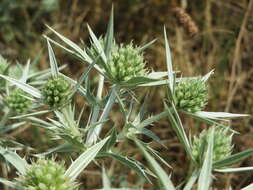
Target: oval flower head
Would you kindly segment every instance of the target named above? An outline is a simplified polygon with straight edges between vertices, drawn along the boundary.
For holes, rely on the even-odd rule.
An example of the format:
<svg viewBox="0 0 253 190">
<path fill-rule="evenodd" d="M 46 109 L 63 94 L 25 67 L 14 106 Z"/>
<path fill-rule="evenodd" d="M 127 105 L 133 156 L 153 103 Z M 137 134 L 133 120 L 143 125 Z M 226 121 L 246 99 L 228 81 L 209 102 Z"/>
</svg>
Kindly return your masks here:
<svg viewBox="0 0 253 190">
<path fill-rule="evenodd" d="M 147 71 L 145 68 L 146 63 L 144 59 L 143 54 L 138 47 L 134 47 L 132 43 L 131 43 L 127 45 L 121 45 L 114 48 L 113 47 L 113 51 L 111 51 L 111 55 L 108 64 L 108 71 L 109 69 L 111 75 L 115 81 L 120 82 L 125 82 L 135 77 L 144 77 L 147 75 Z"/>
<path fill-rule="evenodd" d="M 146 63 L 144 59 L 143 53 L 139 47 L 135 46 L 131 43 L 126 45 L 122 44 L 118 46 L 114 40 L 109 55 L 107 58 L 107 62 L 105 63 L 101 55 L 98 59 L 97 62 L 98 65 L 103 67 L 108 78 L 111 83 L 116 84 L 114 83 L 121 84 L 127 82 L 127 81 L 136 77 L 146 77 L 148 73 L 146 69 L 145 68 Z M 98 50 L 96 48 L 94 44 L 93 43 L 90 49 L 89 48 L 89 53 L 94 60 L 99 56 Z M 99 38 L 99 42 L 102 48 L 104 49 L 105 44 L 105 40 L 103 38 Z"/>
<path fill-rule="evenodd" d="M 18 114 L 25 113 L 27 111 L 28 111 L 32 104 L 32 103 L 33 102 L 24 96 L 28 96 L 28 94 L 22 90 L 21 89 L 17 89 L 13 91 L 5 98 L 5 101 L 8 107 L 14 112 Z"/>
<path fill-rule="evenodd" d="M 67 102 L 69 99 L 71 92 L 71 87 L 70 83 L 60 76 L 56 76 L 58 77 L 53 77 L 49 79 L 48 79 L 47 83 L 43 86 L 42 93 L 44 102 L 51 108 L 55 109 L 60 107 L 67 103 Z"/>
<path fill-rule="evenodd" d="M 65 177 L 65 169 L 63 163 L 58 163 L 53 160 L 49 160 L 41 159 L 36 162 L 34 162 L 30 165 L 29 165 L 25 174 L 24 175 L 20 175 L 16 180 L 17 180 L 17 186 L 25 189 L 26 190 L 75 190 L 79 189 L 77 183 L 72 182 L 66 175 Z"/>
<path fill-rule="evenodd" d="M 232 141 L 232 135 L 228 128 L 225 128 L 220 126 L 216 126 L 215 128 L 214 135 L 213 154 L 213 159 L 212 157 L 213 162 L 216 162 L 221 160 L 231 155 L 232 149 L 233 148 Z M 193 156 L 197 162 L 198 163 L 202 163 L 204 159 L 204 154 L 207 150 L 207 140 L 211 133 L 212 129 L 212 128 L 207 129 L 209 130 L 204 130 L 200 133 L 199 137 L 194 137 L 192 148 L 192 152 Z"/>
<path fill-rule="evenodd" d="M 175 89 L 175 97 L 174 99 L 176 107 L 181 110 L 193 113 L 199 111 L 200 111 L 204 108 L 207 103 L 208 97 L 208 93 L 207 86 L 205 82 L 199 78 L 195 79 L 191 79 L 183 80 L 176 84 Z"/>
</svg>

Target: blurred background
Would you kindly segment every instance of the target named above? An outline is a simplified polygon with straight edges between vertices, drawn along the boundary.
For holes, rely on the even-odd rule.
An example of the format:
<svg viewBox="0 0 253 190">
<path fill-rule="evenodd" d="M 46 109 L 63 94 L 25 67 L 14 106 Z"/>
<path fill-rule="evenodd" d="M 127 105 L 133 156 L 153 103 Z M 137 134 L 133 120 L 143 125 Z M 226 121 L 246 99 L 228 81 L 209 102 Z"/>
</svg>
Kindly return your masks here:
<svg viewBox="0 0 253 190">
<path fill-rule="evenodd" d="M 145 55 L 148 67 L 156 71 L 166 71 L 163 36 L 163 26 L 166 25 L 169 42 L 172 50 L 174 69 L 182 70 L 182 76 L 202 75 L 215 68 L 215 73 L 210 80 L 209 95 L 209 103 L 206 110 L 213 111 L 223 111 L 252 114 L 253 106 L 253 0 L 161 0 L 69 0 L 0 0 L 0 54 L 14 64 L 18 61 L 24 64 L 28 58 L 35 59 L 39 57 L 39 69 L 49 68 L 46 44 L 43 34 L 53 37 L 50 32 L 45 26 L 46 23 L 62 34 L 79 44 L 83 41 L 88 44 L 89 42 L 86 24 L 90 25 L 98 37 L 105 32 L 112 4 L 114 5 L 115 23 L 115 37 L 118 43 L 128 43 L 132 41 L 136 44 L 142 45 L 156 38 L 158 40 L 146 50 Z M 188 166 L 186 156 L 167 120 L 163 120 L 150 128 L 168 145 L 166 149 L 154 143 L 152 146 L 161 153 L 162 157 L 174 168 L 167 171 L 172 173 L 172 180 L 178 184 L 185 178 Z M 234 136 L 235 152 L 253 148 L 253 121 L 250 117 L 246 119 L 239 119 L 232 122 L 231 127 L 242 134 Z M 39 147 L 38 151 L 44 151 L 53 144 L 40 130 L 32 127 L 14 134 L 19 141 L 35 148 Z M 227 189 L 231 183 L 233 189 L 239 189 L 253 181 L 253 173 L 218 175 L 214 182 L 219 189 Z M 116 186 L 132 185 L 143 182 L 136 181 L 136 174 L 119 164 L 108 161 L 108 167 L 112 173 L 111 179 Z M 70 65 L 65 72 L 74 78 L 79 77 L 85 66 L 58 48 L 53 47 L 59 63 Z M 138 94 L 142 95 L 149 91 L 149 98 L 153 103 L 148 106 L 149 113 L 155 114 L 163 110 L 162 98 L 166 95 L 164 87 L 157 87 L 150 89 L 144 89 Z M 100 170 L 95 166 L 90 166 L 80 181 L 89 189 L 101 187 Z M 202 130 L 204 126 L 185 117 L 185 126 L 189 131 L 196 133 Z M 136 152 L 136 148 L 130 142 L 127 146 L 128 154 L 141 161 L 143 157 Z M 253 158 L 251 157 L 240 164 L 240 166 L 253 166 Z M 117 123 L 122 122 L 119 115 L 115 113 L 111 118 Z M 113 176 L 113 172 L 123 174 Z"/>
</svg>

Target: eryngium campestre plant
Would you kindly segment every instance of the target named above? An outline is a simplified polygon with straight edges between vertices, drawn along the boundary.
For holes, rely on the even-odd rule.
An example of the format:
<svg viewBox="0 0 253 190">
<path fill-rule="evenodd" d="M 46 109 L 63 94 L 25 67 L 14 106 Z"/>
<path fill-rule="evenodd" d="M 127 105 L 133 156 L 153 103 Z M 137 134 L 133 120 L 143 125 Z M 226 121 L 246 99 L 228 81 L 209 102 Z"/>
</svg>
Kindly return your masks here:
<svg viewBox="0 0 253 190">
<path fill-rule="evenodd" d="M 185 111 L 193 113 L 202 110 L 207 103 L 208 97 L 208 92 L 207 87 L 205 82 L 200 79 L 190 79 L 181 81 L 176 85 L 175 90 L 175 103 L 177 108 Z"/>
<path fill-rule="evenodd" d="M 113 48 L 111 52 L 111 54 L 108 65 L 108 68 L 113 78 L 118 82 L 123 82 L 135 77 L 142 77 L 147 75 L 147 71 L 145 68 L 146 63 L 144 59 L 143 54 L 140 49 L 139 47 L 134 47 L 132 43 L 131 43 L 127 45 L 122 45 Z"/>
<path fill-rule="evenodd" d="M 28 94 L 22 90 L 21 89 L 17 89 L 12 92 L 6 97 L 5 101 L 10 109 L 14 112 L 19 114 L 22 113 L 26 112 L 30 107 L 32 103 L 33 102 L 24 96 L 28 96 Z"/>
<path fill-rule="evenodd" d="M 49 160 L 41 159 L 29 165 L 24 175 L 20 175 L 17 179 L 17 186 L 23 188 L 25 189 L 23 190 L 77 190 L 78 185 L 75 183 L 71 182 L 70 178 L 66 177 L 65 174 L 65 168 L 63 164 L 64 163 L 58 163 L 53 160 Z"/>
<path fill-rule="evenodd" d="M 213 154 L 213 159 L 212 157 L 213 162 L 217 162 L 218 161 L 225 158 L 231 154 L 233 146 L 232 143 L 232 135 L 228 128 L 225 128 L 220 126 L 216 126 L 215 128 L 214 135 Z M 194 137 L 192 148 L 192 152 L 193 156 L 198 163 L 202 162 L 204 158 L 204 154 L 207 150 L 207 140 L 211 133 L 212 128 L 207 129 L 209 130 L 204 130 L 200 133 L 199 137 Z"/>
<path fill-rule="evenodd" d="M 47 83 L 44 86 L 42 90 L 43 97 L 44 101 L 44 103 L 48 105 L 49 107 L 54 109 L 59 107 L 67 103 L 69 96 L 71 93 L 71 86 L 68 81 L 66 81 L 63 77 L 59 76 L 57 77 L 55 77 L 48 79 Z"/>
</svg>

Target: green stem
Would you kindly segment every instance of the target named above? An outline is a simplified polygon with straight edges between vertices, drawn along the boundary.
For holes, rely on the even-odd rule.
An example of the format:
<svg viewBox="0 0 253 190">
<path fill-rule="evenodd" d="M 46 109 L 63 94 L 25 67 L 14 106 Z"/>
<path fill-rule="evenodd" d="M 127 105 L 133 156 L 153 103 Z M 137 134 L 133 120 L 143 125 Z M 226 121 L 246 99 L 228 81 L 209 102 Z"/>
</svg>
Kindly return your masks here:
<svg viewBox="0 0 253 190">
<path fill-rule="evenodd" d="M 120 87 L 116 85 L 112 88 L 110 96 L 102 113 L 100 117 L 99 122 L 101 122 L 105 121 L 108 117 L 111 110 L 114 104 L 116 99 L 116 95 L 120 88 L 118 88 Z M 104 123 L 101 123 L 96 126 L 97 127 L 91 128 L 91 129 L 88 134 L 87 141 L 85 142 L 89 145 L 91 145 L 95 143 L 99 137 L 99 135 L 101 131 L 103 124 Z"/>
</svg>

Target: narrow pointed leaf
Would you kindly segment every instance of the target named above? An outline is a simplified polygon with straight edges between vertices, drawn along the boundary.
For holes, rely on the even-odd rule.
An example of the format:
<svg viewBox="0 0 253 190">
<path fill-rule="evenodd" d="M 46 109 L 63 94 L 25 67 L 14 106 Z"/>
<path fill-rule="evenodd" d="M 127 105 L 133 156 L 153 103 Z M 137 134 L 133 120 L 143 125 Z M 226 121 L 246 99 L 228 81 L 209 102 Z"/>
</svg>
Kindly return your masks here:
<svg viewBox="0 0 253 190">
<path fill-rule="evenodd" d="M 83 171 L 90 162 L 92 162 L 98 153 L 102 148 L 109 138 L 108 136 L 107 138 L 106 138 L 98 143 L 94 145 L 89 148 L 76 159 L 70 166 L 67 170 L 65 174 L 67 176 L 73 181 L 74 181 L 79 174 Z"/>
<path fill-rule="evenodd" d="M 243 160 L 244 159 L 245 159 L 250 156 L 253 155 L 253 149 L 248 149 L 248 150 L 235 154 L 232 155 L 226 158 L 221 160 L 214 163 L 213 167 L 216 168 L 220 168 L 233 165 L 233 164 L 238 163 L 238 162 Z"/>
<path fill-rule="evenodd" d="M 176 190 L 176 189 L 172 183 L 170 178 L 162 168 L 152 156 L 146 151 L 144 146 L 137 140 L 135 141 L 137 145 L 141 150 L 144 154 L 145 157 L 150 164 L 153 169 L 154 169 L 155 173 L 159 179 L 161 183 L 163 186 L 164 190 Z"/>
<path fill-rule="evenodd" d="M 41 98 L 42 96 L 41 92 L 37 89 L 27 84 L 13 78 L 6 76 L 0 74 L 0 78 L 1 77 L 12 83 L 20 88 L 24 91 L 33 96 L 37 98 Z"/>
<path fill-rule="evenodd" d="M 194 171 L 190 177 L 183 190 L 192 190 L 193 186 L 194 185 L 196 181 L 199 176 L 199 171 Z"/>
<path fill-rule="evenodd" d="M 209 78 L 214 72 L 214 70 L 211 70 L 210 72 L 203 76 L 201 80 L 205 82 L 209 79 Z"/>
<path fill-rule="evenodd" d="M 238 114 L 223 112 L 212 112 L 198 111 L 200 112 L 196 112 L 196 115 L 200 117 L 203 117 L 213 119 L 231 118 L 244 117 L 250 116 L 247 114 Z"/>
<path fill-rule="evenodd" d="M 139 162 L 137 162 L 137 161 L 126 156 L 120 155 L 121 154 L 117 154 L 110 152 L 105 152 L 107 153 L 102 153 L 98 155 L 98 158 L 103 157 L 109 157 L 113 158 L 117 160 L 122 164 L 130 168 L 136 172 L 137 174 L 145 179 L 150 182 L 150 180 L 147 176 L 146 171 L 143 167 L 143 165 Z"/>
<path fill-rule="evenodd" d="M 29 73 L 30 63 L 30 58 L 27 62 L 27 63 L 22 73 L 22 76 L 20 80 L 21 82 L 26 83 L 26 82 L 29 77 Z"/>
<path fill-rule="evenodd" d="M 248 171 L 252 172 L 253 171 L 253 167 L 241 167 L 239 168 L 231 168 L 221 169 L 217 169 L 215 170 L 216 172 L 227 173 L 243 172 L 250 172 Z"/>
<path fill-rule="evenodd" d="M 200 172 L 200 176 L 198 182 L 198 190 L 205 190 L 209 189 L 211 183 L 212 173 L 212 166 L 213 150 L 214 132 L 214 127 L 211 132 L 211 134 L 208 138 L 208 144 L 207 153 L 206 151 L 204 162 Z"/>
<path fill-rule="evenodd" d="M 101 57 L 105 63 L 107 62 L 107 58 L 106 58 L 104 50 L 99 41 L 89 26 L 90 25 L 87 25 L 89 33 L 91 37 L 95 47 L 96 47 L 96 48 L 98 52 L 100 56 L 101 54 Z"/>
<path fill-rule="evenodd" d="M 51 46 L 48 39 L 47 40 L 48 50 L 50 65 L 52 76 L 55 77 L 59 75 L 59 72 L 56 59 L 55 56 L 55 55 Z"/>
<path fill-rule="evenodd" d="M 20 157 L 17 153 L 13 152 L 0 148 L 0 154 L 11 164 L 22 174 L 24 174 L 26 170 L 27 164 L 25 160 Z"/>
<path fill-rule="evenodd" d="M 166 32 L 166 28 L 164 26 L 164 31 L 165 47 L 166 59 L 168 74 L 169 83 L 169 87 L 172 93 L 174 91 L 173 88 L 174 90 L 173 84 L 174 86 L 174 77 L 173 73 L 172 60 L 171 56 L 170 49 L 168 41 Z"/>
<path fill-rule="evenodd" d="M 140 47 L 139 51 L 143 51 L 151 45 L 157 40 L 155 39 L 151 41 L 141 47 Z"/>
<path fill-rule="evenodd" d="M 107 29 L 106 38 L 105 45 L 104 49 L 105 47 L 105 55 L 108 59 L 111 51 L 112 44 L 113 45 L 114 36 L 113 32 L 114 34 L 114 15 L 113 13 L 114 11 L 112 6 L 111 14 L 109 22 Z"/>
<path fill-rule="evenodd" d="M 93 62 L 92 61 L 90 57 L 88 56 L 86 52 L 73 42 L 57 32 L 53 29 L 47 25 L 46 26 L 53 32 L 64 42 L 69 46 L 72 48 L 78 53 L 89 63 Z"/>
</svg>

